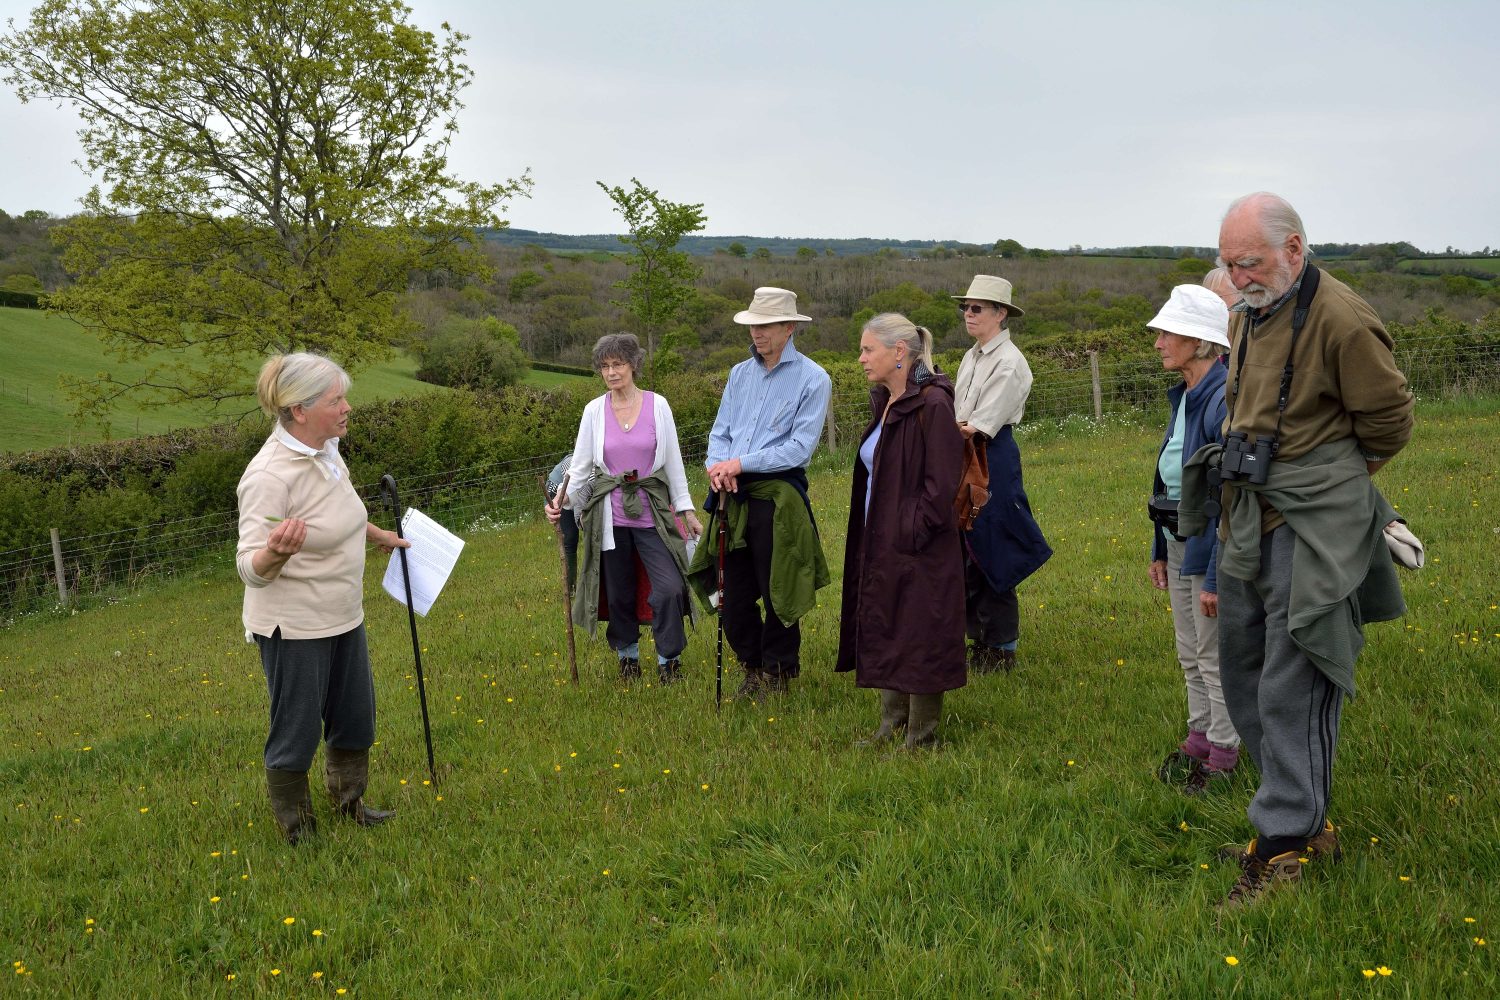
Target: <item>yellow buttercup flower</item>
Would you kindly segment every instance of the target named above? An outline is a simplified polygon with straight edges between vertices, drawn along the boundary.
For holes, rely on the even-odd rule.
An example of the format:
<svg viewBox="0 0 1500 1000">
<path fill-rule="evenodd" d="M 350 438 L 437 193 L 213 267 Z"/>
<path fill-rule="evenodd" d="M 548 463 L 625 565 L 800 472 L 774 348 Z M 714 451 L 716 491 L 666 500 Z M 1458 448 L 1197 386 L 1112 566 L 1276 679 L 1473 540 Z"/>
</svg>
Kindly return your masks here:
<svg viewBox="0 0 1500 1000">
<path fill-rule="evenodd" d="M 288 916 L 283 919 L 283 923 L 286 925 L 291 925 L 296 922 L 296 918 L 293 916 Z"/>
<path fill-rule="evenodd" d="M 1232 967 L 1238 965 L 1239 963 L 1238 957 L 1231 955 L 1225 957 L 1226 964 Z"/>
</svg>

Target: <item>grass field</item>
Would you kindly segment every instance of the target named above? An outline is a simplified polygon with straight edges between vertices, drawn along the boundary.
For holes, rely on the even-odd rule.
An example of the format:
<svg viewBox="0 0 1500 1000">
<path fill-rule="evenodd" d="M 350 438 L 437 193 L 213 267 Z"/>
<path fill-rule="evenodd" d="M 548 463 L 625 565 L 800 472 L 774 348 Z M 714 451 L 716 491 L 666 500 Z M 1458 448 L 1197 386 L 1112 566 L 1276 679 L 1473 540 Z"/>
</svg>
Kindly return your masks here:
<svg viewBox="0 0 1500 1000">
<path fill-rule="evenodd" d="M 1414 267 L 1433 267 L 1458 271 L 1470 270 L 1487 272 L 1493 275 L 1500 275 L 1500 258 L 1437 258 L 1405 259 L 1398 262 L 1398 269 L 1404 271 Z"/>
<path fill-rule="evenodd" d="M 1301 886 L 1218 924 L 1211 909 L 1236 874 L 1213 857 L 1221 843 L 1245 839 L 1249 775 L 1204 800 L 1189 800 L 1153 780 L 1152 769 L 1183 732 L 1184 702 L 1165 599 L 1146 583 L 1148 526 L 1140 512 L 1159 431 L 1127 424 L 1036 429 L 1022 438 L 1033 505 L 1058 555 L 1022 588 L 1022 646 L 1014 674 L 979 678 L 947 699 L 942 748 L 912 755 L 851 745 L 875 720 L 875 697 L 829 669 L 836 646 L 838 579 L 804 624 L 804 674 L 787 697 L 713 710 L 713 621 L 691 633 L 684 685 L 621 687 L 603 644 L 580 635 L 581 686 L 568 685 L 555 542 L 538 522 L 471 536 L 450 589 L 420 626 L 441 785 L 428 787 L 405 612 L 377 590 L 383 559 L 370 564 L 366 607 L 381 710 L 370 801 L 400 809 L 393 824 L 368 832 L 334 820 L 320 800 L 318 836 L 294 850 L 279 841 L 262 788 L 265 691 L 254 649 L 241 641 L 233 567 L 80 611 L 13 622 L 0 646 L 0 832 L 8 849 L 0 880 L 3 993 L 17 996 L 1024 997 L 1492 997 L 1500 993 L 1494 934 L 1500 918 L 1500 800 L 1493 774 L 1500 630 L 1495 471 L 1500 464 L 1500 405 L 1489 402 L 1420 405 L 1418 438 L 1379 478 L 1430 548 L 1427 568 L 1402 576 L 1410 608 L 1405 620 L 1372 627 L 1359 671 L 1360 697 L 1345 710 L 1333 808 L 1348 853 L 1342 865 L 1314 864 Z M 813 496 L 834 574 L 841 568 L 848 483 L 843 457 L 816 463 Z"/>
<path fill-rule="evenodd" d="M 113 438 L 121 439 L 214 422 L 217 418 L 204 407 L 184 405 L 155 409 L 120 409 L 107 432 L 93 426 L 79 427 L 72 418 L 72 405 L 59 387 L 59 375 L 85 377 L 100 370 L 136 374 L 146 367 L 138 363 L 121 363 L 106 354 L 97 339 L 68 318 L 32 310 L 0 307 L 0 451 L 26 451 Z M 353 403 L 447 390 L 415 379 L 416 362 L 402 353 L 357 375 L 350 397 Z M 527 383 L 545 387 L 566 382 L 575 376 L 538 371 L 529 373 Z"/>
</svg>

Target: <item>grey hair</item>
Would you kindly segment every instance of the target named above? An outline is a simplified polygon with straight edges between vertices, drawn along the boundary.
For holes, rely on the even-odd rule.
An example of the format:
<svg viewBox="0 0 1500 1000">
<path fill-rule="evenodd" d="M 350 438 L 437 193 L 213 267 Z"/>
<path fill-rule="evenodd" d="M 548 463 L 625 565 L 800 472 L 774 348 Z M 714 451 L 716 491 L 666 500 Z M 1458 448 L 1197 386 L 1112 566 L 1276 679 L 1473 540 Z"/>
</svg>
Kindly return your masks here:
<svg viewBox="0 0 1500 1000">
<path fill-rule="evenodd" d="M 1217 359 L 1227 350 L 1215 342 L 1198 338 L 1192 355 L 1193 359 Z"/>
<path fill-rule="evenodd" d="M 1284 248 L 1289 238 L 1294 234 L 1300 237 L 1305 252 L 1310 253 L 1307 236 L 1300 216 L 1287 200 L 1273 193 L 1262 191 L 1243 196 L 1232 202 L 1225 214 L 1226 219 L 1242 208 L 1253 210 L 1260 225 L 1262 233 L 1268 245 L 1278 248 Z"/>
<path fill-rule="evenodd" d="M 337 364 L 325 356 L 307 352 L 271 356 L 263 366 L 257 381 L 257 396 L 261 409 L 284 425 L 293 423 L 292 407 L 299 405 L 305 408 L 310 407 L 336 385 L 342 393 L 347 391 L 352 383 L 348 374 Z"/>
<path fill-rule="evenodd" d="M 1227 269 L 1222 266 L 1217 266 L 1204 274 L 1201 285 L 1221 296 L 1229 291 L 1238 296 L 1238 291 L 1234 286 Z"/>
<path fill-rule="evenodd" d="M 634 375 L 639 375 L 645 355 L 636 335 L 628 333 L 615 333 L 603 336 L 596 342 L 592 355 L 592 367 L 598 373 L 606 360 L 621 360 L 630 364 Z"/>
<path fill-rule="evenodd" d="M 932 346 L 933 340 L 932 334 L 926 328 L 915 325 L 907 318 L 899 313 L 889 312 L 876 315 L 864 324 L 861 332 L 871 332 L 884 347 L 891 348 L 903 343 L 907 346 L 909 354 L 918 357 L 929 370 L 933 370 Z"/>
</svg>

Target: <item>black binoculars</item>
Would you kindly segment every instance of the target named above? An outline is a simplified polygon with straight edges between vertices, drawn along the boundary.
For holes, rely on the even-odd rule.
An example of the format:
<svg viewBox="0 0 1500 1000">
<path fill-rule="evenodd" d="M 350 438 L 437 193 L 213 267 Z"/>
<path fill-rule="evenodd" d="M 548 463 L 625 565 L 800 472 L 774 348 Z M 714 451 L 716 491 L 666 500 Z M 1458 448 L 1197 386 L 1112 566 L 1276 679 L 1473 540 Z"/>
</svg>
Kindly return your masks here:
<svg viewBox="0 0 1500 1000">
<path fill-rule="evenodd" d="M 1256 485 L 1262 485 L 1266 483 L 1272 461 L 1278 449 L 1278 443 L 1274 436 L 1266 435 L 1257 436 L 1253 444 L 1248 443 L 1246 432 L 1233 431 L 1226 434 L 1219 469 L 1220 478 L 1225 481 L 1242 481 Z"/>
</svg>

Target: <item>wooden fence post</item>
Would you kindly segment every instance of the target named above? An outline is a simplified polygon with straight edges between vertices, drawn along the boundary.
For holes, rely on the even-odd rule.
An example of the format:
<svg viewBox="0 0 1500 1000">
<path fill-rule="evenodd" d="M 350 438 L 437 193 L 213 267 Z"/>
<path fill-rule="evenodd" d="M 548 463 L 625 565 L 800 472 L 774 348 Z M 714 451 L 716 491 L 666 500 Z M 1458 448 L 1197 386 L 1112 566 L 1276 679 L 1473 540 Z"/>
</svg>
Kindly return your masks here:
<svg viewBox="0 0 1500 1000">
<path fill-rule="evenodd" d="M 57 528 L 51 528 L 50 533 L 51 543 L 54 560 L 54 564 L 60 604 L 65 606 L 69 603 L 68 592 L 65 576 L 65 570 L 59 534 Z"/>
<path fill-rule="evenodd" d="M 1102 419 L 1102 406 L 1101 383 L 1098 353 L 1097 349 L 1088 351 L 1091 379 L 1094 420 L 1099 423 Z"/>
<path fill-rule="evenodd" d="M 834 408 L 831 401 L 825 412 L 825 426 L 827 446 L 830 451 L 836 450 L 836 436 L 834 412 Z"/>
</svg>

